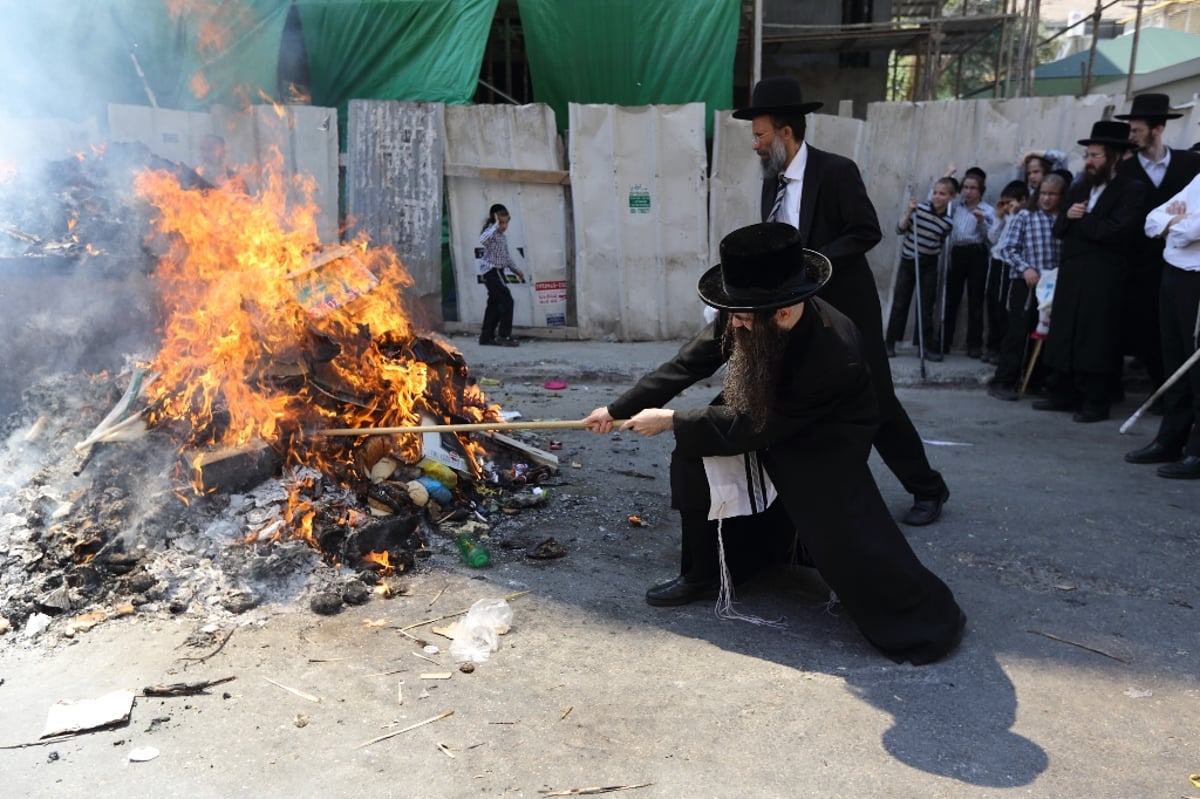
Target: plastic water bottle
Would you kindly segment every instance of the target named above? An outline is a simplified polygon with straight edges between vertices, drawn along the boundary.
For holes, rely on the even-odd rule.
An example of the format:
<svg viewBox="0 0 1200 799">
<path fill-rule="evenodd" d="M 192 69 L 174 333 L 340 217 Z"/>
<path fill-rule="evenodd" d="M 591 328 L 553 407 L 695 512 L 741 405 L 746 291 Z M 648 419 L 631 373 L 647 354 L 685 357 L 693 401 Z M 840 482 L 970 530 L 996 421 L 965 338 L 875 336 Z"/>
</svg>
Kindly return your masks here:
<svg viewBox="0 0 1200 799">
<path fill-rule="evenodd" d="M 456 542 L 463 562 L 473 568 L 482 568 L 490 565 L 490 555 L 484 547 L 466 534 L 462 534 L 457 537 Z"/>
</svg>

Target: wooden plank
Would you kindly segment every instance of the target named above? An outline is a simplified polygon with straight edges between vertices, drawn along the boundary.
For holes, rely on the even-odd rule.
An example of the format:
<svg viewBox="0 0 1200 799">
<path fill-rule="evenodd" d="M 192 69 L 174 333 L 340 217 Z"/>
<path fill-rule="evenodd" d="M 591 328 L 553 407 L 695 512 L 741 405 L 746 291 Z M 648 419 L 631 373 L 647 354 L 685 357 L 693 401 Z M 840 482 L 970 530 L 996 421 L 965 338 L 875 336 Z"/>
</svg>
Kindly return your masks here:
<svg viewBox="0 0 1200 799">
<path fill-rule="evenodd" d="M 445 177 L 461 177 L 527 183 L 570 185 L 570 175 L 568 171 L 560 170 L 520 169 L 488 167 L 447 163 L 443 170 Z"/>
<path fill-rule="evenodd" d="M 559 458 L 551 453 L 520 441 L 516 439 L 498 432 L 484 434 L 492 439 L 523 454 L 536 463 L 551 467 L 556 473 L 559 467 Z"/>
</svg>

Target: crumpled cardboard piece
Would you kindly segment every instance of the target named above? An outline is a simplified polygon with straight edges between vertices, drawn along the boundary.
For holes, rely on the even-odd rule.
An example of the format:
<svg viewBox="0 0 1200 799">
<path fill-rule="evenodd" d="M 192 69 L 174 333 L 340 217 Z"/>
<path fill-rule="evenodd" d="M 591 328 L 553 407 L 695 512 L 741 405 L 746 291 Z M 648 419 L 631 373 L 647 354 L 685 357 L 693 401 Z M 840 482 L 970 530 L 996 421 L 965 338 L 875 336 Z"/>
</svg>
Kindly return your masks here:
<svg viewBox="0 0 1200 799">
<path fill-rule="evenodd" d="M 118 690 L 95 699 L 77 701 L 59 700 L 49 710 L 45 729 L 41 737 L 45 738 L 97 729 L 128 721 L 130 717 L 135 694 L 128 690 Z"/>
</svg>

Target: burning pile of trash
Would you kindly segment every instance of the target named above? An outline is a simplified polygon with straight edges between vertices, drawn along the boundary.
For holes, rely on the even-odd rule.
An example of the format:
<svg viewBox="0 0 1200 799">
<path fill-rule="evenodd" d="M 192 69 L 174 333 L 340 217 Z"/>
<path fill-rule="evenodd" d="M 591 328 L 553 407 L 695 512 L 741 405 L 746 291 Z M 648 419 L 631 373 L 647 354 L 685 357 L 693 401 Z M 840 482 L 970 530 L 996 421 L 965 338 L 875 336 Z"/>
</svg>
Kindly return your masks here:
<svg viewBox="0 0 1200 799">
<path fill-rule="evenodd" d="M 515 437 L 442 432 L 446 425 L 500 423 L 505 415 L 480 391 L 459 351 L 434 337 L 421 334 L 404 310 L 403 291 L 412 282 L 396 254 L 362 240 L 332 247 L 318 246 L 315 225 L 310 186 L 268 169 L 255 195 L 194 185 L 170 170 L 145 170 L 136 178 L 137 195 L 153 209 L 149 250 L 161 253 L 153 269 L 159 349 L 150 357 L 131 356 L 123 369 L 93 375 L 60 373 L 36 382 L 24 392 L 22 410 L 8 419 L 0 497 L 0 624 L 32 631 L 89 609 L 146 606 L 176 613 L 219 606 L 235 614 L 268 598 L 305 596 L 318 613 L 403 590 L 396 577 L 433 552 L 462 546 L 465 561 L 480 557 L 476 543 L 496 514 L 544 504 L 545 480 L 557 472 L 557 458 Z"/>
</svg>

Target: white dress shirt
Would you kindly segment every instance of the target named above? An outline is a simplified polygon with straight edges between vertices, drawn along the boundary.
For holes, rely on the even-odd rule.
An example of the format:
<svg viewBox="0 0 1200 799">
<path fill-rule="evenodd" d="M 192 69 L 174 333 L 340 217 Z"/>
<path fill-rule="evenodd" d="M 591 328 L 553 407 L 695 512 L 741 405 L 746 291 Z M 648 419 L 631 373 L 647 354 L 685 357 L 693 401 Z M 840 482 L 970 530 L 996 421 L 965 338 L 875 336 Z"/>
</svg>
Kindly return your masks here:
<svg viewBox="0 0 1200 799">
<path fill-rule="evenodd" d="M 776 221 L 789 223 L 794 227 L 798 227 L 799 213 L 808 152 L 807 143 L 802 141 L 799 150 L 782 174 L 788 179 L 784 200 Z"/>
<path fill-rule="evenodd" d="M 1144 228 L 1146 235 L 1153 238 L 1160 236 L 1174 216 L 1165 210 L 1174 202 L 1182 201 L 1186 206 L 1186 216 L 1171 226 L 1167 234 L 1163 258 L 1169 265 L 1188 271 L 1200 271 L 1200 175 L 1197 175 L 1184 189 L 1169 200 L 1151 211 L 1147 217 Z"/>
</svg>

